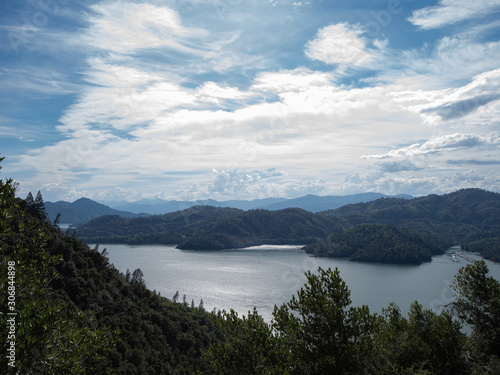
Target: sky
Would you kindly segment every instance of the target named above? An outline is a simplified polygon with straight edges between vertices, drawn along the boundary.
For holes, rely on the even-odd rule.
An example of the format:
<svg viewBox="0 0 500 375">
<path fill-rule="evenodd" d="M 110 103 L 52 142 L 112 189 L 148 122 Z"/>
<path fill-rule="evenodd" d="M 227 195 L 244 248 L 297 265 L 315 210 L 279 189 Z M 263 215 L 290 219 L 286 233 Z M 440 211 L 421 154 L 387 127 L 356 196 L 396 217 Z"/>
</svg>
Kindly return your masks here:
<svg viewBox="0 0 500 375">
<path fill-rule="evenodd" d="M 472 187 L 500 192 L 500 0 L 308 0 L 152 0 L 148 1 L 6 0 L 0 1 L 0 152 L 3 157 L 1 178 L 12 178 L 19 183 L 18 196 L 40 190 L 47 201 L 73 201 L 84 196 L 102 202 L 163 198 L 168 200 L 290 198 L 306 195 L 343 195 L 367 192 L 414 195 L 441 194 Z"/>
</svg>

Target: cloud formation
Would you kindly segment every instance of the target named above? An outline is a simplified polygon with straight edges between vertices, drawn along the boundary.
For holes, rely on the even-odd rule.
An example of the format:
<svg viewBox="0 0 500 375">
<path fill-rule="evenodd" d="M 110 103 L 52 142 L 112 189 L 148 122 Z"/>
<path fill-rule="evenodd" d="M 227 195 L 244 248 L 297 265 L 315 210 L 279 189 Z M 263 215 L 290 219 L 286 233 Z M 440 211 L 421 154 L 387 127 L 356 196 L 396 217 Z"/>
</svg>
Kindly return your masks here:
<svg viewBox="0 0 500 375">
<path fill-rule="evenodd" d="M 42 185 L 54 196 L 132 199 L 153 196 L 168 198 L 247 198 L 309 194 L 346 194 L 369 190 L 390 193 L 419 193 L 448 191 L 451 185 L 490 188 L 498 186 L 499 173 L 490 168 L 500 157 L 498 135 L 500 112 L 500 41 L 497 36 L 498 22 L 487 20 L 459 30 L 450 27 L 452 10 L 462 6 L 464 13 L 456 13 L 463 19 L 481 19 L 486 9 L 495 10 L 495 3 L 446 1 L 413 12 L 412 24 L 403 21 L 412 15 L 409 7 L 398 6 L 386 23 L 380 15 L 389 12 L 386 1 L 367 11 L 350 2 L 342 6 L 351 11 L 335 12 L 323 2 L 308 2 L 297 8 L 291 1 L 262 2 L 178 1 L 137 2 L 121 0 L 90 5 L 85 16 L 71 12 L 72 18 L 80 17 L 79 29 L 64 31 L 70 42 L 61 44 L 63 38 L 39 27 L 43 42 L 37 45 L 33 64 L 13 65 L 0 71 L 1 92 L 9 93 L 9 106 L 3 104 L 0 132 L 25 146 L 10 165 L 21 181 L 35 191 Z M 35 119 L 52 109 L 50 116 L 34 123 L 21 134 L 38 135 L 29 146 L 12 131 L 12 126 L 31 123 L 32 118 L 18 118 L 10 110 L 29 97 L 35 98 L 23 107 Z M 38 66 L 40 61 L 49 61 L 53 53 L 61 62 L 52 66 Z M 378 22 L 379 29 L 374 40 L 367 25 Z M 79 54 L 70 60 L 62 58 L 71 51 Z M 32 67 L 33 73 L 26 79 L 20 77 Z M 15 94 L 16 79 L 23 92 Z M 431 30 L 422 34 L 414 26 Z M 324 11 L 330 16 L 325 25 Z"/>
<path fill-rule="evenodd" d="M 369 62 L 372 58 L 366 50 L 366 44 L 361 35 L 363 31 L 361 27 L 356 25 L 352 25 L 345 23 L 340 23 L 324 27 L 319 30 L 315 38 L 307 43 L 305 49 L 306 56 L 314 60 L 318 60 L 328 64 L 338 64 L 363 65 Z"/>
<path fill-rule="evenodd" d="M 95 13 L 88 18 L 90 26 L 85 36 L 89 44 L 106 51 L 121 53 L 132 53 L 143 49 L 166 47 L 184 53 L 197 53 L 197 49 L 193 49 L 188 45 L 189 39 L 202 36 L 204 31 L 184 27 L 177 12 L 169 8 L 143 3 L 114 2 L 94 5 L 90 8 Z"/>
<path fill-rule="evenodd" d="M 433 29 L 456 23 L 467 19 L 479 17 L 500 9 L 500 1 L 496 0 L 482 0 L 478 1 L 474 0 L 440 0 L 439 5 L 424 8 L 414 11 L 412 17 L 408 20 L 422 29 Z"/>
<path fill-rule="evenodd" d="M 498 135 L 491 134 L 487 136 L 468 134 L 455 133 L 441 136 L 434 137 L 422 144 L 415 144 L 397 149 L 394 149 L 385 154 L 371 155 L 363 155 L 361 159 L 377 159 L 400 158 L 406 158 L 420 155 L 424 155 L 436 153 L 449 150 L 465 150 L 483 146 L 495 146 L 500 145 L 500 139 Z"/>
</svg>

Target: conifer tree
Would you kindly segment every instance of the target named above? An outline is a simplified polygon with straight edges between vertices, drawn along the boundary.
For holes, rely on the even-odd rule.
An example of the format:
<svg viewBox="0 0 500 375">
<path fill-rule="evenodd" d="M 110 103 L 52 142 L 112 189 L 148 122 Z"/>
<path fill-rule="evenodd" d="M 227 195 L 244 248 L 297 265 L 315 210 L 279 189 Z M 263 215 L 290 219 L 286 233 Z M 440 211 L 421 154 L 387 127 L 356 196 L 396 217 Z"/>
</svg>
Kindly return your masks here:
<svg viewBox="0 0 500 375">
<path fill-rule="evenodd" d="M 27 196 L 25 200 L 29 208 L 35 207 L 34 206 L 34 198 L 31 191 L 30 191 Z"/>
<path fill-rule="evenodd" d="M 176 303 L 179 297 L 179 291 L 176 291 L 176 292 L 173 297 L 172 300 L 175 304 Z"/>
<path fill-rule="evenodd" d="M 34 206 L 33 206 L 36 211 L 38 216 L 42 219 L 46 219 L 47 217 L 47 215 L 44 202 L 42 195 L 40 191 L 38 191 L 34 201 Z"/>
<path fill-rule="evenodd" d="M 144 274 L 142 270 L 139 268 L 135 270 L 134 270 L 132 274 L 131 284 L 143 285 L 144 287 L 146 284 L 144 278 Z"/>
</svg>

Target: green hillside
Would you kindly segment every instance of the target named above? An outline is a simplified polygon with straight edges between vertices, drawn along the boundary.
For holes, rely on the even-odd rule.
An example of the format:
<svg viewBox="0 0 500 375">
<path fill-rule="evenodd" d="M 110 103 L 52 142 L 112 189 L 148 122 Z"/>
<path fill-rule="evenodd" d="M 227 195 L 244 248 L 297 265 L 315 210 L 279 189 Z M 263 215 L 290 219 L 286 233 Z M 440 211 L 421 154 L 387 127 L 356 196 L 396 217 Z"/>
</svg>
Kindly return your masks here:
<svg viewBox="0 0 500 375">
<path fill-rule="evenodd" d="M 184 210 L 162 215 L 157 215 L 146 217 L 128 219 L 113 215 L 104 216 L 94 219 L 82 226 L 78 227 L 77 232 L 78 238 L 87 243 L 117 243 L 140 244 L 177 244 L 182 241 L 184 236 L 196 230 L 200 227 L 204 227 L 226 218 L 244 212 L 238 209 L 228 208 L 221 208 L 209 206 L 196 206 Z"/>
<path fill-rule="evenodd" d="M 110 264 L 105 252 L 90 248 L 73 237 L 65 235 L 48 221 L 43 207 L 32 208 L 23 200 L 16 198 L 12 181 L 0 181 L 0 290 L 2 323 L 0 329 L 2 357 L 0 373 L 45 374 L 192 374 L 199 370 L 210 375 L 209 365 L 200 354 L 216 338 L 211 315 L 196 303 L 195 307 L 173 302 L 147 289 L 140 270 L 136 270 L 130 275 L 123 275 Z M 11 346 L 15 347 L 12 363 L 4 359 Z M 15 325 L 4 324 L 8 312 L 14 321 Z M 9 363 L 17 364 L 16 372 Z"/>
<path fill-rule="evenodd" d="M 417 264 L 430 261 L 432 256 L 443 252 L 447 248 L 436 238 L 386 224 L 360 224 L 341 232 L 328 236 L 325 240 L 306 246 L 305 249 L 310 255 L 348 258 L 355 261 L 409 264 Z"/>
<path fill-rule="evenodd" d="M 498 237 L 500 230 L 500 194 L 477 189 L 464 189 L 445 195 L 430 195 L 410 200 L 389 198 L 390 199 L 381 199 L 371 202 L 348 205 L 335 210 L 326 211 L 319 213 L 330 219 L 342 220 L 352 225 L 368 223 L 390 224 L 419 233 L 432 235 L 449 245 L 460 245 L 468 249 L 472 249 L 468 244 L 481 241 L 482 246 L 474 246 L 474 250 L 479 251 L 484 256 L 491 259 L 500 259 L 500 249 L 494 245 L 495 241 L 484 241 L 488 239 Z"/>
<path fill-rule="evenodd" d="M 309 243 L 331 232 L 335 225 L 336 220 L 321 218 L 314 214 L 298 208 L 277 211 L 257 210 L 248 211 L 218 221 L 205 227 L 199 227 L 177 246 L 181 249 L 204 249 L 208 250 L 244 247 L 265 244 L 302 244 Z"/>
</svg>

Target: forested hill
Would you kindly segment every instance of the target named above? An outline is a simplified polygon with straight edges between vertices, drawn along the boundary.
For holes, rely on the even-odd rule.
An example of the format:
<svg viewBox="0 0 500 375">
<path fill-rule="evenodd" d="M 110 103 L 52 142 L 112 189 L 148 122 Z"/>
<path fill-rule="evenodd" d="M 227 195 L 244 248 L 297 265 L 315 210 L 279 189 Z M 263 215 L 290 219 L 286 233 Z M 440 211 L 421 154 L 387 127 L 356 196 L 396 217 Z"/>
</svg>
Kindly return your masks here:
<svg viewBox="0 0 500 375">
<path fill-rule="evenodd" d="M 418 264 L 430 261 L 432 256 L 442 253 L 445 245 L 434 236 L 421 234 L 388 224 L 360 224 L 341 232 L 333 234 L 323 240 L 305 247 L 306 252 L 312 255 L 347 258 L 353 261 L 405 264 Z"/>
<path fill-rule="evenodd" d="M 318 237 L 322 237 L 331 232 L 336 225 L 336 220 L 320 217 L 310 212 L 296 208 L 291 208 L 278 211 L 252 210 L 220 220 L 208 226 L 200 228 L 179 244 L 179 249 L 221 249 L 242 247 L 265 244 L 303 244 L 315 241 Z"/>
<path fill-rule="evenodd" d="M 77 229 L 77 237 L 88 243 L 118 243 L 141 244 L 153 243 L 176 244 L 183 249 L 201 249 L 210 250 L 248 246 L 262 244 L 278 244 L 295 243 L 302 244 L 311 242 L 330 233 L 337 220 L 321 217 L 301 209 L 287 209 L 279 211 L 256 210 L 244 211 L 237 209 L 206 206 L 196 206 L 185 210 L 163 215 L 157 215 L 144 218 L 127 219 L 116 216 L 104 216 L 93 220 Z"/>
<path fill-rule="evenodd" d="M 114 215 L 103 216 L 92 220 L 86 224 L 79 227 L 76 232 L 79 239 L 87 243 L 117 243 L 140 244 L 179 244 L 184 238 L 184 237 L 196 232 L 200 228 L 204 228 L 223 219 L 243 213 L 244 211 L 232 208 L 223 208 L 208 206 L 196 206 L 184 210 L 162 215 L 156 215 L 145 217 L 128 219 Z"/>
<path fill-rule="evenodd" d="M 137 269 L 130 275 L 123 275 L 110 264 L 105 252 L 90 248 L 73 237 L 65 235 L 48 221 L 43 207 L 32 207 L 24 201 L 15 197 L 15 187 L 12 180 L 0 181 L 0 296 L 0 310 L 3 321 L 0 327 L 2 358 L 0 365 L 0 374 L 172 374 L 186 375 L 200 372 L 210 374 L 209 364 L 201 354 L 216 338 L 210 313 L 205 311 L 201 302 L 191 303 L 175 303 L 146 288 L 141 269 Z M 6 323 L 8 315 L 11 324 Z"/>
<path fill-rule="evenodd" d="M 430 195 L 410 200 L 389 198 L 366 203 L 361 203 L 344 206 L 335 210 L 325 211 L 320 214 L 326 217 L 347 221 L 352 225 L 364 223 L 372 223 L 393 224 L 413 231 L 433 234 L 450 243 L 458 245 L 468 243 L 486 238 L 500 237 L 500 194 L 477 189 L 464 189 L 445 195 Z"/>
<path fill-rule="evenodd" d="M 433 195 L 412 199 L 383 198 L 375 201 L 344 206 L 335 210 L 325 211 L 316 214 L 300 209 L 288 209 L 276 211 L 258 210 L 244 211 L 235 209 L 200 206 L 164 215 L 158 215 L 145 218 L 127 219 L 111 216 L 95 219 L 77 230 L 78 237 L 88 243 L 122 243 L 141 244 L 152 243 L 175 244 L 182 249 L 202 249 L 209 250 L 251 246 L 261 244 L 299 244 L 324 243 L 329 236 L 360 224 L 390 224 L 429 237 L 434 236 L 440 239 L 443 251 L 446 246 L 457 245 L 469 246 L 487 244 L 479 250 L 486 256 L 492 259 L 500 259 L 500 250 L 498 246 L 500 234 L 500 194 L 476 189 L 467 189 L 440 196 Z M 332 254 L 328 249 L 317 250 L 317 254 Z M 433 242 L 438 243 L 434 237 Z"/>
</svg>

